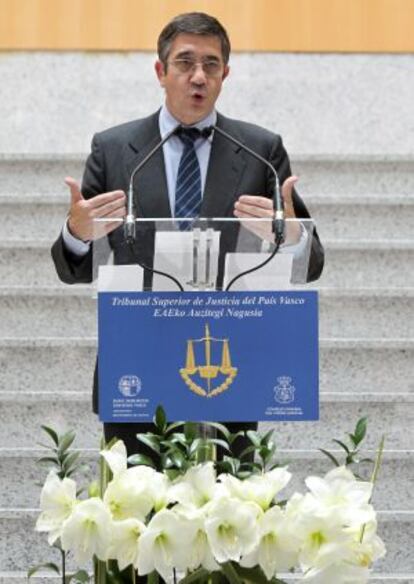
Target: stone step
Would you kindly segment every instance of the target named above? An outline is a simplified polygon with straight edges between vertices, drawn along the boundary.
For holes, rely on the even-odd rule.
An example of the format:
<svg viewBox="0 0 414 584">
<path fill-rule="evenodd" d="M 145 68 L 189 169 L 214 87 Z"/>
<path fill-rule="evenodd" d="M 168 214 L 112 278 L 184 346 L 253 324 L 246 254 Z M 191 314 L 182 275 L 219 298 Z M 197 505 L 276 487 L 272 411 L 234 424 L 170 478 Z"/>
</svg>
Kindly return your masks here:
<svg viewBox="0 0 414 584">
<path fill-rule="evenodd" d="M 397 195 L 393 194 L 371 195 L 342 195 L 335 194 L 321 195 L 309 193 L 305 197 L 307 205 L 317 224 L 320 235 L 324 242 L 328 239 L 352 240 L 356 239 L 385 240 L 412 239 L 412 232 L 410 228 L 414 221 L 414 195 Z M 65 192 L 59 194 L 41 193 L 36 195 L 14 194 L 9 195 L 0 193 L 0 206 L 2 210 L 2 239 L 6 241 L 35 241 L 54 240 L 60 231 L 69 208 L 69 195 Z"/>
<path fill-rule="evenodd" d="M 324 196 L 306 196 L 306 202 L 311 214 L 315 219 L 320 237 L 324 243 L 327 239 L 346 240 L 357 240 L 361 239 L 389 241 L 403 239 L 412 240 L 413 236 L 412 227 L 414 223 L 414 195 L 340 195 L 336 194 Z"/>
<path fill-rule="evenodd" d="M 375 449 L 385 432 L 388 449 L 411 450 L 414 442 L 414 394 L 390 392 L 386 394 L 360 393 L 357 388 L 354 393 L 321 393 L 320 421 L 302 423 L 301 430 L 298 434 L 300 424 L 296 422 L 280 422 L 274 425 L 267 423 L 261 424 L 264 430 L 274 426 L 276 430 L 276 440 L 280 448 L 297 449 L 304 449 L 324 447 L 330 444 L 331 438 L 343 436 L 360 417 L 368 416 L 370 423 L 370 434 L 366 447 Z M 91 399 L 89 395 L 72 392 L 32 392 L 22 390 L 18 392 L 0 392 L 0 444 L 6 444 L 21 448 L 26 448 L 42 441 L 41 424 L 49 425 L 61 432 L 73 428 L 77 433 L 77 443 L 79 448 L 97 448 L 101 433 L 101 426 L 97 418 L 91 411 Z"/>
<path fill-rule="evenodd" d="M 318 283 L 319 287 L 334 287 L 340 289 L 349 289 L 361 287 L 379 289 L 385 287 L 401 288 L 412 287 L 414 282 L 414 242 L 407 240 L 390 241 L 380 240 L 326 241 L 325 250 L 326 256 L 324 270 Z"/>
<path fill-rule="evenodd" d="M 0 493 L 0 508 L 35 508 L 39 506 L 40 491 L 48 472 L 47 466 L 36 463 L 39 458 L 48 454 L 45 450 L 33 448 L 0 448 L 0 474 L 3 478 Z M 374 491 L 373 501 L 376 508 L 386 510 L 397 509 L 414 512 L 414 495 L 412 487 L 414 476 L 414 450 L 405 451 L 385 450 L 378 482 Z M 305 492 L 304 479 L 311 475 L 322 476 L 332 468 L 332 463 L 318 450 L 301 451 L 295 450 L 284 450 L 278 448 L 275 460 L 282 464 L 287 463 L 293 476 L 283 495 L 288 497 L 296 491 Z M 97 462 L 99 458 L 98 450 L 81 450 L 81 460 L 89 466 L 89 471 L 81 476 L 75 477 L 79 485 L 85 485 L 98 478 L 99 474 Z M 337 445 L 332 442 L 332 449 L 329 443 L 325 446 L 342 460 L 343 458 L 337 449 Z M 365 479 L 369 481 L 371 466 L 366 465 L 361 471 Z M 375 451 L 365 450 L 363 455 L 375 459 Z M 23 490 L 20 485 L 26 485 Z"/>
<path fill-rule="evenodd" d="M 385 154 L 362 154 L 358 155 L 342 154 L 322 154 L 297 154 L 292 156 L 292 171 L 301 178 L 297 188 L 305 198 L 309 195 L 337 194 L 344 197 L 359 195 L 364 197 L 371 193 L 379 195 L 414 195 L 414 159 L 413 155 Z M 41 202 L 46 195 L 61 196 L 63 202 L 68 202 L 68 190 L 63 181 L 69 175 L 77 179 L 81 178 L 88 152 L 78 154 L 70 153 L 0 154 L 0 175 L 2 176 L 1 195 L 26 196 L 31 200 L 35 195 Z"/>
<path fill-rule="evenodd" d="M 19 241 L 36 240 L 42 241 L 47 240 L 53 241 L 58 235 L 61 229 L 69 208 L 69 197 L 68 193 L 63 193 L 59 196 L 40 193 L 38 196 L 10 195 L 0 195 L 0 204 L 2 211 L 2 237 L 7 241 L 15 239 Z"/>
<path fill-rule="evenodd" d="M 0 339 L 0 369 L 2 370 L 1 389 L 14 392 L 25 390 L 47 392 L 76 391 L 90 394 L 92 385 L 92 379 L 96 356 L 96 338 L 48 338 L 40 339 L 35 337 L 26 339 Z"/>
<path fill-rule="evenodd" d="M 34 533 L 34 526 L 38 514 L 38 510 L 16 509 L 0 510 L 0 540 L 7 541 L 7 545 L 0 547 L 0 564 L 5 571 L 23 571 L 35 564 L 45 561 L 57 561 L 59 557 L 59 552 L 50 548 L 47 543 L 47 539 L 44 534 Z M 414 536 L 414 513 L 397 511 L 379 512 L 379 533 L 386 543 L 387 547 L 387 555 L 376 564 L 376 572 L 381 574 L 392 573 L 403 574 L 414 573 L 414 557 L 412 553 L 412 543 Z M 73 560 L 69 559 L 69 570 L 73 565 Z"/>
<path fill-rule="evenodd" d="M 82 175 L 86 155 L 60 154 L 0 154 L 0 173 L 2 177 L 1 195 L 6 195 L 10 198 L 15 196 L 27 198 L 28 204 L 32 204 L 34 198 L 40 203 L 48 200 L 48 196 L 56 197 L 60 196 L 62 203 L 69 201 L 68 188 L 64 183 L 64 178 L 69 175 L 79 180 Z"/>
<path fill-rule="evenodd" d="M 87 286 L 32 288 L 21 286 L 2 286 L 0 290 L 0 337 L 29 337 L 34 334 L 45 337 L 57 337 L 90 336 L 95 334 L 96 324 L 95 302 L 91 295 L 91 288 Z M 320 295 L 320 336 L 335 338 L 410 338 L 412 334 L 412 315 L 414 311 L 414 288 L 401 289 L 362 289 L 348 290 L 322 289 Z"/>
<path fill-rule="evenodd" d="M 323 274 L 317 285 L 324 287 L 351 288 L 360 287 L 368 287 L 379 288 L 384 286 L 401 287 L 414 287 L 414 240 L 400 240 L 390 241 L 382 240 L 366 240 L 340 241 L 325 240 L 326 261 Z M 0 280 L 8 285 L 47 286 L 60 286 L 50 254 L 51 242 L 8 240 L 1 240 L 0 245 Z"/>
<path fill-rule="evenodd" d="M 1 390 L 12 392 L 28 390 L 32 392 L 49 392 L 74 391 L 90 395 L 96 352 L 96 338 L 81 337 L 57 338 L 6 338 L 0 339 L 0 367 L 2 371 Z M 405 393 L 414 392 L 413 364 L 414 360 L 414 340 L 322 339 L 320 341 L 320 392 L 360 391 L 364 393 L 385 393 L 390 392 Z"/>
<path fill-rule="evenodd" d="M 413 174 L 414 162 L 414 157 L 410 156 L 374 155 L 339 155 L 325 156 L 316 154 L 292 157 L 292 171 L 299 176 L 298 190 L 306 199 L 308 195 L 329 195 L 334 193 L 345 197 L 359 195 L 363 197 L 370 193 L 374 193 L 378 195 L 414 195 L 414 178 Z"/>
</svg>

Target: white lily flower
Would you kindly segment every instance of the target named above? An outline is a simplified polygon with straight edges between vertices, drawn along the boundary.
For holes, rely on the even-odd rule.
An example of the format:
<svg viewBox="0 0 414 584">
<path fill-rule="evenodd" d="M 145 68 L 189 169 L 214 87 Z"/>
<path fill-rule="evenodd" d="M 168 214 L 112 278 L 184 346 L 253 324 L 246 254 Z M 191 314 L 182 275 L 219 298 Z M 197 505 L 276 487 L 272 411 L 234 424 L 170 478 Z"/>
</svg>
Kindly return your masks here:
<svg viewBox="0 0 414 584">
<path fill-rule="evenodd" d="M 205 528 L 210 546 L 214 557 L 219 563 L 230 561 L 234 561 L 238 562 L 242 556 L 251 552 L 257 544 L 258 540 L 258 519 L 262 513 L 261 507 L 251 502 L 242 502 L 238 499 L 232 498 L 221 498 L 211 502 L 208 507 L 207 516 L 205 522 Z"/>
<path fill-rule="evenodd" d="M 43 532 L 49 532 L 48 540 L 50 546 L 61 536 L 62 526 L 64 522 L 70 515 L 76 502 L 76 482 L 69 478 L 60 479 L 54 471 L 50 471 L 41 492 L 40 503 L 41 513 L 36 522 L 36 531 Z"/>
<path fill-rule="evenodd" d="M 351 558 L 351 551 L 352 537 L 345 532 L 340 514 L 333 512 L 327 512 L 324 514 L 315 514 L 311 511 L 310 513 L 306 513 L 298 516 L 292 527 L 301 539 L 299 556 L 299 560 L 302 570 L 306 570 L 317 567 L 325 567 Z"/>
<path fill-rule="evenodd" d="M 194 529 L 194 538 L 188 550 L 188 568 L 191 572 L 201 566 L 211 572 L 219 570 L 220 567 L 215 560 L 208 541 L 207 534 L 205 530 L 205 521 L 208 504 L 201 508 L 196 508 L 178 504 L 174 508 L 174 512 L 192 522 Z"/>
<path fill-rule="evenodd" d="M 168 496 L 170 501 L 176 501 L 184 505 L 189 505 L 197 507 L 201 507 L 213 499 L 217 491 L 216 474 L 213 462 L 207 462 L 188 469 L 184 476 L 177 480 L 170 488 Z"/>
<path fill-rule="evenodd" d="M 278 493 L 287 485 L 293 475 L 284 468 L 277 468 L 260 475 L 253 475 L 245 480 L 241 480 L 231 475 L 220 475 L 219 479 L 223 485 L 229 496 L 238 498 L 244 501 L 252 501 L 258 504 L 264 511 L 267 510 Z"/>
<path fill-rule="evenodd" d="M 154 500 L 151 481 L 152 482 L 157 473 L 154 469 L 144 466 L 137 466 L 126 470 L 120 474 L 109 483 L 104 495 L 104 501 L 110 510 L 112 515 L 113 519 L 118 521 L 130 518 L 135 518 L 143 522 L 154 506 Z"/>
<path fill-rule="evenodd" d="M 277 576 L 277 572 L 289 570 L 296 565 L 298 554 L 298 541 L 291 529 L 290 525 L 285 513 L 279 507 L 275 506 L 265 512 L 259 520 L 259 542 L 257 547 L 253 551 L 242 558 L 240 562 L 241 566 L 252 567 L 259 565 L 269 580 Z"/>
<path fill-rule="evenodd" d="M 361 518 L 361 522 L 368 522 L 372 516 L 369 503 L 372 493 L 373 483 L 357 480 L 351 471 L 345 467 L 341 466 L 327 473 L 324 478 L 312 476 L 307 478 L 305 482 L 309 490 L 317 502 L 327 508 L 342 508 L 345 515 L 349 509 L 349 512 L 356 511 L 360 514 L 365 511 L 366 516 Z"/>
<path fill-rule="evenodd" d="M 108 559 L 116 559 L 120 570 L 124 570 L 127 566 L 132 565 L 136 568 L 138 564 L 139 546 L 139 540 L 141 535 L 146 529 L 145 525 L 136 519 L 132 518 L 121 521 L 113 522 L 112 529 L 112 539 L 108 551 Z"/>
<path fill-rule="evenodd" d="M 301 578 L 304 582 L 316 584 L 365 584 L 369 581 L 370 573 L 368 569 L 364 567 L 359 567 L 345 562 L 330 564 L 329 566 L 321 568 L 312 568 Z"/>
<path fill-rule="evenodd" d="M 152 498 L 154 510 L 157 512 L 164 508 L 171 502 L 169 494 L 171 487 L 171 483 L 168 477 L 162 473 L 158 472 L 155 472 L 152 477 L 148 484 L 150 494 Z"/>
<path fill-rule="evenodd" d="M 351 537 L 353 541 L 352 548 L 354 556 L 351 562 L 358 566 L 369 567 L 376 561 L 384 556 L 386 552 L 385 544 L 377 534 L 377 523 L 376 519 L 364 524 L 362 543 L 361 540 L 362 529 L 360 526 L 347 528 L 345 530 Z"/>
<path fill-rule="evenodd" d="M 155 570 L 168 582 L 173 581 L 173 570 L 176 570 L 178 580 L 184 575 L 189 566 L 189 551 L 191 544 L 194 540 L 197 529 L 197 525 L 193 522 L 171 510 L 163 509 L 153 516 L 139 540 L 138 571 L 139 575 L 147 575 Z"/>
<path fill-rule="evenodd" d="M 127 452 L 125 444 L 122 440 L 118 440 L 109 450 L 103 450 L 99 453 L 105 460 L 109 467 L 112 473 L 114 478 L 115 478 L 123 472 L 127 470 Z"/>
<path fill-rule="evenodd" d="M 101 499 L 95 497 L 93 498 L 79 502 L 74 508 L 70 516 L 63 525 L 61 538 L 62 548 L 67 551 L 69 550 L 73 551 L 76 561 L 82 564 L 96 555 L 100 560 L 107 560 L 107 553 L 111 538 L 112 522 L 110 513 Z"/>
</svg>

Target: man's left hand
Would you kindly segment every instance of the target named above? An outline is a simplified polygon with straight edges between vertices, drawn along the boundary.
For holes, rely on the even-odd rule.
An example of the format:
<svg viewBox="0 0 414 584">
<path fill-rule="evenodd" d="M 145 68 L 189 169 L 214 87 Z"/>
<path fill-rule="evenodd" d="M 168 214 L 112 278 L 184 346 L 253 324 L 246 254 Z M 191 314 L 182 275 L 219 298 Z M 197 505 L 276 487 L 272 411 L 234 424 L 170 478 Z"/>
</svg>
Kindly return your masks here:
<svg viewBox="0 0 414 584">
<path fill-rule="evenodd" d="M 243 194 L 238 199 L 235 204 L 234 211 L 234 216 L 240 219 L 266 218 L 273 219 L 274 215 L 274 209 L 273 200 L 267 197 Z M 285 180 L 282 186 L 281 193 L 284 204 L 284 215 L 286 219 L 292 219 L 296 218 L 292 197 L 293 188 L 298 179 L 296 176 L 291 176 Z M 270 223 L 265 222 L 263 225 L 255 225 L 253 222 L 245 225 L 264 239 L 268 240 L 272 240 L 272 235 L 269 231 Z M 300 236 L 300 229 L 299 225 L 291 225 L 289 229 L 288 239 L 292 242 Z"/>
<path fill-rule="evenodd" d="M 274 212 L 273 200 L 267 197 L 242 194 L 235 203 L 234 213 L 235 217 L 242 219 L 261 218 L 273 218 Z M 285 180 L 282 186 L 281 193 L 284 203 L 284 212 L 285 218 L 294 218 L 296 217 L 293 206 L 292 195 L 294 185 L 298 179 L 296 176 L 291 176 Z"/>
</svg>

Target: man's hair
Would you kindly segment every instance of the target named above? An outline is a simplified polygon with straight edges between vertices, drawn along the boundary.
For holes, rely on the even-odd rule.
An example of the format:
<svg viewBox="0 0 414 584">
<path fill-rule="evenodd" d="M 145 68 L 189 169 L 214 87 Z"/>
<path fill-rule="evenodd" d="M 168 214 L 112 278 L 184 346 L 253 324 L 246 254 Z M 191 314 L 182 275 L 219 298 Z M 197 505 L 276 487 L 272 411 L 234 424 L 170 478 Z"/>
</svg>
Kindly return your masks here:
<svg viewBox="0 0 414 584">
<path fill-rule="evenodd" d="M 166 66 L 173 40 L 180 34 L 192 34 L 206 36 L 214 36 L 218 37 L 221 43 L 221 50 L 224 63 L 228 63 L 231 49 L 228 35 L 225 29 L 217 19 L 205 13 L 199 12 L 191 12 L 179 15 L 174 18 L 164 27 L 159 36 L 157 45 L 159 60 Z"/>
</svg>

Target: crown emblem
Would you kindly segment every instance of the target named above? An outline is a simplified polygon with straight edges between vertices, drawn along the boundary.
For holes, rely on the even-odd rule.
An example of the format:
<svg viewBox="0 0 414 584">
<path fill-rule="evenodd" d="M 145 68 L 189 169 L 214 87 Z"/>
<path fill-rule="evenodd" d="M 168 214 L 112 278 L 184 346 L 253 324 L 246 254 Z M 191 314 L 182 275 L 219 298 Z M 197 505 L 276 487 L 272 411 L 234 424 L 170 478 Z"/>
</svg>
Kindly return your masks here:
<svg viewBox="0 0 414 584">
<path fill-rule="evenodd" d="M 237 375 L 238 369 L 232 366 L 230 353 L 229 340 L 211 337 L 208 324 L 205 324 L 205 335 L 198 339 L 188 339 L 187 343 L 186 362 L 185 367 L 180 369 L 179 371 L 182 378 L 191 391 L 202 397 L 210 398 L 214 397 L 227 390 Z M 212 363 L 212 358 L 213 348 L 215 344 L 221 344 L 221 364 L 216 364 Z M 204 348 L 204 364 L 196 364 L 195 348 L 198 344 Z M 215 381 L 222 381 L 218 385 L 212 386 Z"/>
</svg>

